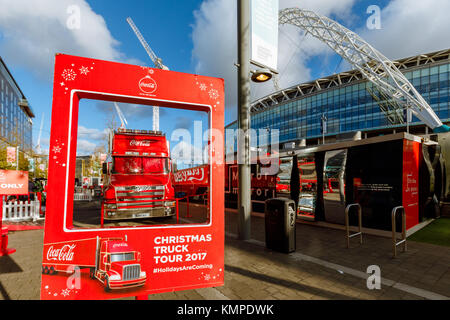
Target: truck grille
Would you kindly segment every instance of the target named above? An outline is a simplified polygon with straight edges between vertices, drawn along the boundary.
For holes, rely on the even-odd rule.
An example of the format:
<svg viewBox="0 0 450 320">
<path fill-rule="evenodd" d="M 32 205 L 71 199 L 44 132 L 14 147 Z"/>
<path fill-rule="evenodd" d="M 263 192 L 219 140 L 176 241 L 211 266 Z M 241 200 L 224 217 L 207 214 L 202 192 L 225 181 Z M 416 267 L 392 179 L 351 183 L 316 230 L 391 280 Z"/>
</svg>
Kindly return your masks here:
<svg viewBox="0 0 450 320">
<path fill-rule="evenodd" d="M 137 279 L 140 277 L 140 266 L 138 263 L 137 265 L 133 265 L 125 266 L 123 269 L 123 277 L 122 277 L 124 281 L 132 280 Z"/>
<path fill-rule="evenodd" d="M 164 200 L 165 196 L 165 190 L 164 185 L 156 185 L 151 186 L 145 185 L 141 185 L 139 186 L 121 186 L 116 188 L 116 193 L 117 205 L 118 209 L 126 209 L 127 207 L 152 206 L 162 206 L 165 204 L 161 201 L 154 201 L 157 200 Z"/>
</svg>

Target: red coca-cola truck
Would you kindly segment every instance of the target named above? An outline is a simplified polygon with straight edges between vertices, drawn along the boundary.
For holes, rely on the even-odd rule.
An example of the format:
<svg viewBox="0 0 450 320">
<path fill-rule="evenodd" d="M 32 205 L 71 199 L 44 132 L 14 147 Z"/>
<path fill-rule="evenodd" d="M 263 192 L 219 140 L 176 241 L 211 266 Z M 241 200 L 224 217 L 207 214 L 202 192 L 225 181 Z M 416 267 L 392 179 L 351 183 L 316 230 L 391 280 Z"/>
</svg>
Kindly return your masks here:
<svg viewBox="0 0 450 320">
<path fill-rule="evenodd" d="M 60 272 L 72 273 L 75 267 L 82 269 L 89 269 L 90 278 L 99 280 L 104 285 L 107 292 L 113 289 L 127 288 L 141 286 L 145 285 L 146 279 L 146 272 L 141 270 L 141 254 L 131 248 L 123 238 L 103 238 L 97 237 L 95 238 L 45 244 L 42 271 L 43 274 L 54 275 Z"/>
<path fill-rule="evenodd" d="M 155 131 L 124 129 L 120 128 L 110 137 L 110 150 L 112 150 L 107 162 L 103 165 L 104 183 L 104 194 L 102 204 L 102 215 L 105 220 L 159 217 L 166 217 L 175 215 L 176 211 L 175 193 L 174 193 L 169 144 L 163 132 Z"/>
<path fill-rule="evenodd" d="M 174 186 L 175 192 L 178 197 L 206 197 L 210 186 L 209 183 L 209 165 L 202 165 L 200 166 L 191 168 L 179 170 L 174 173 Z"/>
</svg>

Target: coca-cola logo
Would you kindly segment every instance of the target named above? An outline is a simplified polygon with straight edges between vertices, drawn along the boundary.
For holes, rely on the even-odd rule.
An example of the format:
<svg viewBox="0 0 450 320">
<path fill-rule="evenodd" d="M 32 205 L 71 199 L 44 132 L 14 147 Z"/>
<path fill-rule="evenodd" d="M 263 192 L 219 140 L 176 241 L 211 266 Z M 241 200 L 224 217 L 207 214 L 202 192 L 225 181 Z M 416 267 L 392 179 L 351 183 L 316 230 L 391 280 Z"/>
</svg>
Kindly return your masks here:
<svg viewBox="0 0 450 320">
<path fill-rule="evenodd" d="M 120 243 L 116 244 L 113 244 L 113 248 L 127 247 L 129 246 L 125 243 Z"/>
<path fill-rule="evenodd" d="M 150 141 L 145 140 L 139 141 L 135 140 L 131 140 L 130 142 L 130 146 L 142 146 L 149 147 L 150 145 Z"/>
<path fill-rule="evenodd" d="M 157 88 L 157 84 L 154 79 L 153 79 L 148 75 L 147 75 L 139 81 L 139 86 L 140 90 L 146 93 L 151 93 L 155 92 Z"/>
<path fill-rule="evenodd" d="M 175 182 L 184 182 L 197 180 L 198 181 L 203 181 L 205 177 L 205 175 L 204 168 L 193 168 L 195 169 L 191 169 L 182 171 L 175 173 L 174 178 L 175 178 Z M 201 176 L 199 178 L 199 176 L 201 172 Z"/>
<path fill-rule="evenodd" d="M 152 187 L 150 186 L 133 186 L 133 188 L 132 188 L 134 191 L 141 192 L 152 190 Z"/>
<path fill-rule="evenodd" d="M 47 260 L 64 261 L 73 261 L 74 254 L 74 250 L 76 246 L 76 244 L 71 244 L 73 245 L 65 245 L 62 247 L 58 249 L 56 249 L 52 246 L 48 249 L 47 254 Z"/>
</svg>

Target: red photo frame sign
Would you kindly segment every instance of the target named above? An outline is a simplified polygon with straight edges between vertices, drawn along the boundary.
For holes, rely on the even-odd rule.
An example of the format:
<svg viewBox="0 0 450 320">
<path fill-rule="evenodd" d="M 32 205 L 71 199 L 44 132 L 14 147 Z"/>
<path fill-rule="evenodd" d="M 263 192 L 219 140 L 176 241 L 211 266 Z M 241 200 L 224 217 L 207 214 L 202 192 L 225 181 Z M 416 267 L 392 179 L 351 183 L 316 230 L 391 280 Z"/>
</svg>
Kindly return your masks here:
<svg viewBox="0 0 450 320">
<path fill-rule="evenodd" d="M 47 207 L 45 229 L 41 289 L 41 299 L 106 299 L 191 289 L 221 286 L 224 282 L 224 191 L 223 139 L 211 138 L 213 145 L 209 150 L 210 180 L 211 185 L 209 197 L 210 217 L 208 223 L 110 228 L 82 229 L 73 227 L 73 205 L 79 102 L 84 98 L 208 112 L 211 132 L 224 135 L 224 79 L 214 78 L 60 54 L 56 54 L 49 157 Z M 112 259 L 105 256 L 105 252 L 131 252 L 133 258 L 126 263 L 120 263 L 112 270 Z M 112 274 L 96 274 L 96 268 L 102 264 L 109 264 Z"/>
</svg>

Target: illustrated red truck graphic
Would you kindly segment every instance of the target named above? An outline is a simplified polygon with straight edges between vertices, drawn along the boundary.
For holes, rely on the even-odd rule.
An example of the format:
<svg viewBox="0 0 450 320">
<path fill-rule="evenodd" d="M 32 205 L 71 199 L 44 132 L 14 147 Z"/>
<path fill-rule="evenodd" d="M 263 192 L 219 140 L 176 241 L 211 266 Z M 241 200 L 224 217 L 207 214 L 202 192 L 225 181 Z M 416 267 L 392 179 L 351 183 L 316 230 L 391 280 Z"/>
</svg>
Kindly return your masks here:
<svg viewBox="0 0 450 320">
<path fill-rule="evenodd" d="M 97 279 L 104 285 L 107 292 L 112 289 L 116 289 L 143 286 L 146 281 L 146 272 L 141 270 L 141 254 L 131 248 L 123 238 L 103 238 L 98 237 L 94 238 L 55 243 L 51 243 L 44 245 L 44 253 L 42 269 L 42 274 L 54 275 L 60 272 L 72 273 L 75 267 L 82 269 L 89 269 L 89 275 L 91 279 Z"/>
<path fill-rule="evenodd" d="M 170 150 L 168 141 L 162 132 L 119 128 L 110 138 L 110 152 L 107 163 L 103 165 L 104 183 L 104 197 L 102 203 L 102 215 L 104 219 L 109 220 L 157 217 L 166 217 L 175 215 L 175 196 L 173 184 L 173 176 L 171 168 Z"/>
</svg>

